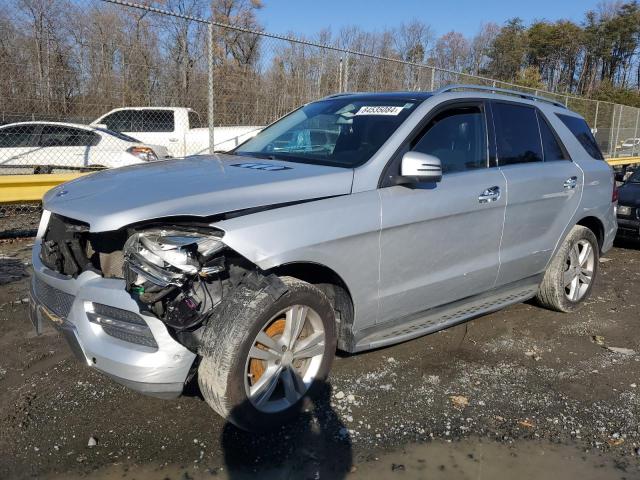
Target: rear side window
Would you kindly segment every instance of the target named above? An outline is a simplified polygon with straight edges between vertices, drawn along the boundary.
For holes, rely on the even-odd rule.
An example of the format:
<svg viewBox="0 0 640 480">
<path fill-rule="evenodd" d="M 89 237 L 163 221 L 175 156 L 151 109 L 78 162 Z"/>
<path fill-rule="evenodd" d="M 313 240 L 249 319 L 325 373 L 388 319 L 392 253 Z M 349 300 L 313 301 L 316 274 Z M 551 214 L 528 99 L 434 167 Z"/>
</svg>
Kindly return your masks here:
<svg viewBox="0 0 640 480">
<path fill-rule="evenodd" d="M 101 123 L 105 124 L 108 130 L 123 132 L 173 132 L 175 129 L 174 112 L 170 110 L 121 110 L 113 113 L 104 118 Z"/>
<path fill-rule="evenodd" d="M 174 132 L 174 112 L 169 110 L 143 110 L 137 112 L 133 119 L 131 132 Z"/>
<path fill-rule="evenodd" d="M 56 147 L 85 146 L 96 146 L 100 139 L 100 136 L 93 132 L 85 130 L 62 126 L 50 125 L 45 125 L 40 136 L 39 146 L 44 147 Z"/>
<path fill-rule="evenodd" d="M 120 132 L 125 131 L 130 131 L 131 127 L 132 117 L 132 111 L 126 110 L 120 110 L 122 111 L 117 111 L 107 116 L 103 119 L 101 123 L 105 124 L 108 130 L 116 131 Z"/>
<path fill-rule="evenodd" d="M 495 102 L 492 106 L 496 137 L 498 161 L 500 166 L 523 163 L 542 162 L 543 158 L 542 146 L 538 124 L 536 110 L 529 106 Z"/>
<path fill-rule="evenodd" d="M 537 112 L 540 134 L 543 146 L 544 161 L 546 162 L 550 161 L 569 160 L 569 158 L 565 151 L 561 146 L 551 126 L 547 122 L 543 115 L 539 112 Z"/>
<path fill-rule="evenodd" d="M 560 120 L 564 123 L 591 157 L 598 160 L 605 160 L 590 129 L 584 119 L 567 115 L 560 114 L 556 114 Z"/>
</svg>

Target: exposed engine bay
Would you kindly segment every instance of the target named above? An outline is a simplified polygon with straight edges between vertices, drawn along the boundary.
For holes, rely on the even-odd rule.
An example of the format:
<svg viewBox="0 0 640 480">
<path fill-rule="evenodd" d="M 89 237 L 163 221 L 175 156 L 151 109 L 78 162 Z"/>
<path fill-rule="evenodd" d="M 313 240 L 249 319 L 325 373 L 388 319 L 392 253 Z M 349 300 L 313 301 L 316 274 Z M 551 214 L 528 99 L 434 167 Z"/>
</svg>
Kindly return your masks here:
<svg viewBox="0 0 640 480">
<path fill-rule="evenodd" d="M 125 288 L 139 305 L 141 311 L 155 316 L 164 322 L 173 336 L 185 346 L 193 351 L 198 349 L 201 334 L 210 317 L 225 296 L 241 283 L 254 284 L 256 288 L 272 288 L 276 294 L 283 286 L 276 275 L 265 276 L 255 265 L 228 248 L 222 241 L 223 232 L 207 226 L 181 225 L 132 227 L 113 232 L 91 233 L 87 225 L 53 214 L 42 240 L 41 259 L 47 267 L 64 275 L 76 277 L 85 271 L 92 271 L 107 278 L 121 278 L 125 280 Z"/>
<path fill-rule="evenodd" d="M 123 270 L 127 289 L 134 297 L 168 325 L 178 331 L 193 329 L 202 323 L 204 318 L 222 299 L 222 276 L 226 270 L 226 258 L 220 253 L 225 247 L 219 239 L 221 232 L 205 233 L 196 230 L 152 229 L 131 234 L 123 249 L 124 261 Z"/>
</svg>

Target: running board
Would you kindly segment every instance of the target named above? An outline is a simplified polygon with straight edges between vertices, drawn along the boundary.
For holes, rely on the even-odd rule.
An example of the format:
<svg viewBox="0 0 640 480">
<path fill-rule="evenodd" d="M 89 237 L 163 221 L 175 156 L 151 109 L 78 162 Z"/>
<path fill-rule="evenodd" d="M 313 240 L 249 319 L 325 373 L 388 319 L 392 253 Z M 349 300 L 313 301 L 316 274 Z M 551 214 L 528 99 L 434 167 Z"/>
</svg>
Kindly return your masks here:
<svg viewBox="0 0 640 480">
<path fill-rule="evenodd" d="M 444 306 L 438 307 L 396 320 L 368 328 L 356 334 L 356 343 L 354 352 L 358 352 L 386 346 L 402 342 L 444 329 L 479 316 L 499 310 L 510 305 L 523 302 L 530 299 L 536 295 L 541 278 L 536 276 L 503 288 L 452 303 Z"/>
</svg>

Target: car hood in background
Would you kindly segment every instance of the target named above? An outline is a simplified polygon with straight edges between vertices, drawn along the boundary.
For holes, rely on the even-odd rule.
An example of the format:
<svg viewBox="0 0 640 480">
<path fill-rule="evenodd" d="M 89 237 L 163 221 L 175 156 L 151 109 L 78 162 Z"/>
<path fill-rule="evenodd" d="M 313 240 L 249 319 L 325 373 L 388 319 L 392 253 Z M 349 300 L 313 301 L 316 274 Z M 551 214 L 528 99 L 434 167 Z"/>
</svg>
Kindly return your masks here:
<svg viewBox="0 0 640 480">
<path fill-rule="evenodd" d="M 619 187 L 619 199 L 618 201 L 619 205 L 629 206 L 634 207 L 640 207 L 640 184 L 636 183 L 627 183 Z"/>
<path fill-rule="evenodd" d="M 115 230 L 133 223 L 166 217 L 185 216 L 204 217 L 246 209 L 347 194 L 351 191 L 354 170 L 341 168 L 226 155 L 189 157 L 185 159 L 167 160 L 98 172 L 61 185 L 49 191 L 44 198 L 44 208 L 60 215 L 88 223 L 94 232 Z"/>
</svg>

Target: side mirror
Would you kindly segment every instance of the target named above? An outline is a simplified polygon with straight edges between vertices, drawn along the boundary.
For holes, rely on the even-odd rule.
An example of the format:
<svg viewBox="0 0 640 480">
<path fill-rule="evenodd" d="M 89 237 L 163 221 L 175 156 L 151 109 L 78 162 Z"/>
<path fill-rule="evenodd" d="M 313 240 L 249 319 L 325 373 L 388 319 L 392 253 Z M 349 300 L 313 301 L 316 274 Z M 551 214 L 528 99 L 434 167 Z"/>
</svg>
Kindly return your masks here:
<svg viewBox="0 0 640 480">
<path fill-rule="evenodd" d="M 442 168 L 440 159 L 432 155 L 422 153 L 414 151 L 409 151 L 404 154 L 402 158 L 400 171 L 401 179 L 400 183 L 440 182 L 442 178 Z"/>
</svg>

